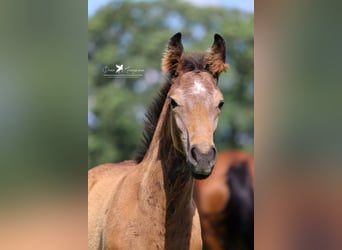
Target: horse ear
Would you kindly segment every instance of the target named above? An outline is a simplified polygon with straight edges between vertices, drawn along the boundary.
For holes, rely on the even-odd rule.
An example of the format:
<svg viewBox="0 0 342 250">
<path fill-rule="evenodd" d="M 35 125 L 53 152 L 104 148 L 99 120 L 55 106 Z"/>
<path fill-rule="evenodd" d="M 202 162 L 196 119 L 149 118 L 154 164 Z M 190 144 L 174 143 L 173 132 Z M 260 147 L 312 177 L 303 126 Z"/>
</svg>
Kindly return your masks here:
<svg viewBox="0 0 342 250">
<path fill-rule="evenodd" d="M 229 65 L 225 63 L 226 52 L 226 48 L 224 39 L 218 34 L 214 34 L 214 41 L 211 48 L 209 50 L 207 61 L 210 72 L 215 75 L 219 76 L 220 73 L 225 72 L 229 69 Z"/>
<path fill-rule="evenodd" d="M 183 52 L 183 46 L 181 40 L 181 36 L 182 36 L 180 32 L 178 32 L 170 38 L 167 48 L 164 54 L 164 56 L 162 60 L 162 70 L 164 74 L 169 74 L 172 76 L 176 75 L 175 74 Z"/>
</svg>

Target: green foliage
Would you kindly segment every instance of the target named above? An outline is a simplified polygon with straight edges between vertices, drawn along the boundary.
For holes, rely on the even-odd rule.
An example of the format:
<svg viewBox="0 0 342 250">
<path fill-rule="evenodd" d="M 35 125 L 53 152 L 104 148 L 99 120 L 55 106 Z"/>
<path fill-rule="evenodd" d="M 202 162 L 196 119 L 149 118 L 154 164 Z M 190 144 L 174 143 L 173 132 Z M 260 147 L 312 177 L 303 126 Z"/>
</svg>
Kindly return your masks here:
<svg viewBox="0 0 342 250">
<path fill-rule="evenodd" d="M 183 43 L 186 51 L 203 51 L 212 44 L 214 33 L 219 33 L 225 38 L 227 45 L 227 61 L 230 65 L 230 73 L 222 74 L 219 83 L 225 98 L 225 105 L 223 109 L 215 139 L 218 149 L 239 148 L 253 150 L 253 84 L 254 36 L 253 31 L 254 19 L 253 15 L 235 10 L 229 10 L 221 8 L 203 8 L 177 1 L 153 1 L 147 2 L 125 1 L 114 1 L 97 12 L 95 16 L 89 19 L 89 50 L 88 59 L 89 113 L 94 117 L 89 123 L 89 167 L 106 162 L 115 162 L 131 158 L 142 138 L 144 112 L 164 80 L 159 69 L 162 55 L 169 38 L 175 33 L 179 31 L 183 32 Z M 116 63 L 137 68 L 143 68 L 145 72 L 143 77 L 116 79 L 104 77 L 103 70 L 104 65 L 114 67 Z"/>
</svg>

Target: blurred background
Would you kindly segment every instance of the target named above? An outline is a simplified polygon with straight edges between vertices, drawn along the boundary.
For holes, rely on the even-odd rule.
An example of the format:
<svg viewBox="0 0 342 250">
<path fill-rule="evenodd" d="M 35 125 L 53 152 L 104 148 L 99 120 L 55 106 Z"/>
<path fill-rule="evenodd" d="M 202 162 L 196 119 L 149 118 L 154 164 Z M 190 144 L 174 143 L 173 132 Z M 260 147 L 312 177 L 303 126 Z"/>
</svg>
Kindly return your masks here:
<svg viewBox="0 0 342 250">
<path fill-rule="evenodd" d="M 164 81 L 160 66 L 162 55 L 170 37 L 177 32 L 182 32 L 185 51 L 204 51 L 212 45 L 214 33 L 220 33 L 226 41 L 227 49 L 227 61 L 230 65 L 230 71 L 221 75 L 219 85 L 225 97 L 225 105 L 222 112 L 215 138 L 216 145 L 219 150 L 228 149 L 241 149 L 253 153 L 254 131 L 253 121 L 254 85 L 254 26 L 253 1 L 203 1 L 199 0 L 183 1 L 89 1 L 88 16 L 88 168 L 107 162 L 116 162 L 133 158 L 137 147 L 141 143 L 145 111 Z M 105 77 L 103 69 L 107 67 L 116 69 L 114 65 L 123 65 L 127 67 L 143 69 L 143 76 L 133 78 L 115 78 Z"/>
</svg>

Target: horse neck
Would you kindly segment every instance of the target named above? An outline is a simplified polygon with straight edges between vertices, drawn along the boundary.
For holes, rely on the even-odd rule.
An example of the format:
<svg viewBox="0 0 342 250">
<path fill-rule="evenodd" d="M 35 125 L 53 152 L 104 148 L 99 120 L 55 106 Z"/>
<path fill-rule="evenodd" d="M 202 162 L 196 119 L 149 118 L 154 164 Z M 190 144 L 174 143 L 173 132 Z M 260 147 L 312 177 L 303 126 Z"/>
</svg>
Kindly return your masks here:
<svg viewBox="0 0 342 250">
<path fill-rule="evenodd" d="M 141 188 L 142 192 L 142 200 L 148 201 L 154 206 L 162 205 L 162 209 L 165 213 L 166 221 L 171 220 L 172 215 L 187 214 L 183 211 L 189 209 L 192 213 L 194 209 L 192 197 L 194 182 L 190 170 L 186 163 L 185 157 L 178 151 L 174 147 L 172 141 L 170 123 L 170 117 L 169 105 L 165 102 L 150 146 L 141 164 L 142 166 L 141 171 L 143 171 L 142 176 Z M 151 203 L 151 198 L 157 202 Z"/>
</svg>

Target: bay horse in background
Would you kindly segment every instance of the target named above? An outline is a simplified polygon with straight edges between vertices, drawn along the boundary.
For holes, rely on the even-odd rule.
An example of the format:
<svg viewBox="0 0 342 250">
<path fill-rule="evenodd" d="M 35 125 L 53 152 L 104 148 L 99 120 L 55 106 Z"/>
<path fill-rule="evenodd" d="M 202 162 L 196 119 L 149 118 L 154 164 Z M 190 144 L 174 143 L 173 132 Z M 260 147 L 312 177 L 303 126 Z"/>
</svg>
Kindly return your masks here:
<svg viewBox="0 0 342 250">
<path fill-rule="evenodd" d="M 168 249 L 173 250 L 202 249 L 201 231 L 199 217 L 193 197 L 194 179 L 204 179 L 210 175 L 216 162 L 217 157 L 213 137 L 223 103 L 223 96 L 218 87 L 218 81 L 220 73 L 227 70 L 228 66 L 225 62 L 226 49 L 224 40 L 220 35 L 215 34 L 213 44 L 208 51 L 201 53 L 183 53 L 183 46 L 181 40 L 181 33 L 176 33 L 169 41 L 162 63 L 162 71 L 169 76 L 157 98 L 149 109 L 145 126 L 145 142 L 136 159 L 115 164 L 104 164 L 91 169 L 88 174 L 88 249 Z"/>
<path fill-rule="evenodd" d="M 254 249 L 254 157 L 242 151 L 236 150 L 227 150 L 218 154 L 218 159 L 210 178 L 203 180 L 196 180 L 194 196 L 200 217 L 204 249 L 217 250 L 249 250 Z"/>
</svg>

